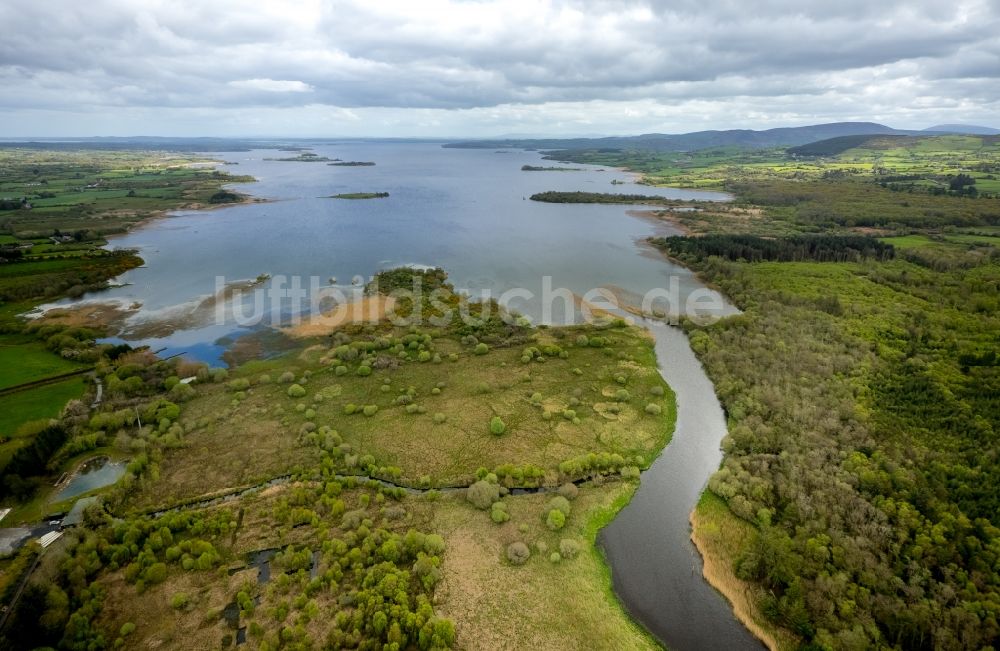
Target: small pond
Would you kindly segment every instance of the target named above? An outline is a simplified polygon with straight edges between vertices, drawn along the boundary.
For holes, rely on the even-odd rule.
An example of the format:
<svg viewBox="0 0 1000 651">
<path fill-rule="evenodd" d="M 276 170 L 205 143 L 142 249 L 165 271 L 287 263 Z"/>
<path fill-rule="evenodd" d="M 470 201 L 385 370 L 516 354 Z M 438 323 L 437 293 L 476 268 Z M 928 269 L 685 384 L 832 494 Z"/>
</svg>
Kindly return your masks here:
<svg viewBox="0 0 1000 651">
<path fill-rule="evenodd" d="M 98 457 L 87 461 L 78 468 L 76 472 L 57 494 L 52 499 L 53 503 L 63 501 L 102 487 L 108 486 L 118 481 L 125 472 L 127 461 L 112 461 L 106 457 Z"/>
</svg>

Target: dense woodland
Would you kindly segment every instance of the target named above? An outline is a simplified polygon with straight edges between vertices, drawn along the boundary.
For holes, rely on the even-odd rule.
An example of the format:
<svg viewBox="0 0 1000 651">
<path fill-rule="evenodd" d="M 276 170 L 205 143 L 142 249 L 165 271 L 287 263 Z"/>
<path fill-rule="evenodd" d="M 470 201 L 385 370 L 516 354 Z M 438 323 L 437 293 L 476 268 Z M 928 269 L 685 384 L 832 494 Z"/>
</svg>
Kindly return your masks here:
<svg viewBox="0 0 1000 651">
<path fill-rule="evenodd" d="M 766 238 L 750 235 L 723 235 L 719 234 L 694 238 L 678 236 L 654 239 L 653 242 L 675 257 L 685 260 L 700 260 L 713 255 L 733 261 L 757 262 L 766 261 L 784 261 L 847 262 L 870 258 L 880 260 L 893 259 L 895 252 L 894 247 L 873 237 L 856 235 L 809 235 L 780 238 Z"/>
<path fill-rule="evenodd" d="M 731 420 L 723 467 L 710 481 L 711 490 L 727 499 L 732 513 L 757 525 L 756 540 L 736 563 L 737 575 L 763 584 L 772 596 L 764 608 L 771 618 L 821 648 L 969 649 L 995 646 L 1000 639 L 1000 530 L 996 517 L 1000 504 L 1000 461 L 997 457 L 1000 416 L 1000 370 L 996 363 L 1000 266 L 961 249 L 954 256 L 973 256 L 975 267 L 937 271 L 902 261 L 865 259 L 848 263 L 784 262 L 745 263 L 698 255 L 684 257 L 746 310 L 743 315 L 702 328 L 691 325 L 691 343 L 705 363 Z M 733 258 L 731 251 L 675 239 L 660 242 L 669 251 L 716 251 Z M 797 237 L 775 246 L 798 250 Z"/>
</svg>

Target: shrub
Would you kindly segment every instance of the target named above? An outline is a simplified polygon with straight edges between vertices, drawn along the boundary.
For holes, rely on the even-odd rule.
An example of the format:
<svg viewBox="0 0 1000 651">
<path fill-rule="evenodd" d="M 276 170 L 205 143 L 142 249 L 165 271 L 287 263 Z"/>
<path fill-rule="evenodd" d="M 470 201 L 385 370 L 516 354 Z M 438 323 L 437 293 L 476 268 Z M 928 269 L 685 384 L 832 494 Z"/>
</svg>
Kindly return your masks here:
<svg viewBox="0 0 1000 651">
<path fill-rule="evenodd" d="M 466 492 L 466 499 L 478 509 L 483 510 L 491 507 L 491 505 L 499 499 L 499 486 L 484 480 L 480 480 L 469 486 Z"/>
<path fill-rule="evenodd" d="M 576 498 L 579 493 L 579 488 L 573 482 L 567 482 L 559 487 L 558 494 L 568 500 L 572 500 Z"/>
<path fill-rule="evenodd" d="M 662 409 L 659 405 L 652 403 L 646 405 L 645 410 L 646 414 L 657 415 L 661 415 Z"/>
<path fill-rule="evenodd" d="M 146 583 L 153 584 L 160 583 L 167 579 L 167 567 L 165 563 L 161 562 L 157 562 L 149 566 L 143 573 L 143 579 Z"/>
<path fill-rule="evenodd" d="M 615 400 L 618 402 L 625 402 L 629 401 L 631 397 L 629 391 L 625 389 L 620 389 L 615 392 Z"/>
<path fill-rule="evenodd" d="M 559 547 L 560 553 L 562 557 L 571 559 L 576 557 L 580 550 L 580 545 L 576 540 L 565 538 L 560 540 Z"/>
<path fill-rule="evenodd" d="M 510 516 L 507 510 L 506 504 L 498 501 L 493 503 L 491 507 L 490 517 L 494 523 L 500 524 L 509 520 Z"/>
<path fill-rule="evenodd" d="M 349 403 L 344 406 L 343 411 L 345 415 L 352 415 L 358 411 L 358 407 L 353 403 Z"/>
<path fill-rule="evenodd" d="M 550 556 L 549 558 L 551 563 L 557 564 L 561 562 L 562 558 L 559 552 L 553 552 Z"/>
<path fill-rule="evenodd" d="M 343 365 L 339 365 L 335 367 L 334 371 L 337 376 L 342 376 L 348 374 L 348 368 Z"/>
<path fill-rule="evenodd" d="M 121 637 L 126 637 L 133 633 L 136 629 L 136 625 L 131 622 L 127 622 L 121 626 L 119 633 Z"/>
<path fill-rule="evenodd" d="M 663 396 L 665 392 L 663 387 L 660 385 L 655 385 L 650 388 L 650 394 L 656 396 Z"/>
<path fill-rule="evenodd" d="M 551 499 L 548 504 L 548 509 L 554 509 L 562 512 L 564 516 L 569 517 L 571 510 L 571 506 L 567 498 L 560 495 Z"/>
<path fill-rule="evenodd" d="M 498 436 L 503 434 L 506 430 L 506 426 L 502 419 L 498 416 L 494 416 L 490 421 L 490 425 L 489 425 L 491 433 Z"/>
<path fill-rule="evenodd" d="M 526 544 L 522 542 L 514 542 L 507 546 L 506 554 L 509 561 L 515 565 L 523 565 L 530 557 L 530 550 Z"/>
<path fill-rule="evenodd" d="M 428 554 L 433 556 L 442 554 L 445 549 L 445 543 L 443 538 L 438 534 L 427 534 L 424 539 L 424 551 Z"/>
<path fill-rule="evenodd" d="M 445 422 L 447 418 L 445 414 L 440 412 L 434 413 L 433 419 L 435 423 L 441 424 Z"/>
<path fill-rule="evenodd" d="M 176 402 L 184 402 L 191 399 L 196 395 L 196 391 L 190 384 L 184 383 L 178 383 L 169 390 L 168 396 L 171 401 Z"/>
<path fill-rule="evenodd" d="M 297 384 L 292 384 L 287 391 L 287 396 L 294 398 L 298 398 L 302 397 L 306 395 L 306 390 L 301 385 Z"/>
<path fill-rule="evenodd" d="M 474 349 L 474 353 L 477 355 L 484 355 L 488 353 L 489 347 L 484 343 L 477 343 Z"/>
<path fill-rule="evenodd" d="M 250 383 L 248 379 L 244 378 L 239 378 L 229 382 L 228 385 L 229 389 L 233 391 L 244 391 L 250 387 Z"/>
<path fill-rule="evenodd" d="M 294 382 L 295 378 L 295 374 L 291 371 L 287 371 L 281 374 L 278 379 L 279 383 L 285 384 Z"/>
<path fill-rule="evenodd" d="M 261 374 L 257 379 L 257 383 L 264 385 L 269 384 L 273 381 L 269 374 Z"/>
<path fill-rule="evenodd" d="M 366 365 L 362 365 L 357 368 L 356 374 L 361 377 L 366 377 L 371 375 L 372 371 L 371 367 Z"/>
<path fill-rule="evenodd" d="M 557 531 L 561 529 L 565 526 L 566 517 L 563 512 L 557 509 L 552 509 L 548 514 L 546 520 L 546 524 L 550 530 Z"/>
<path fill-rule="evenodd" d="M 567 420 L 574 420 L 577 416 L 575 410 L 569 409 L 565 409 L 562 413 L 563 418 Z"/>
<path fill-rule="evenodd" d="M 171 599 L 171 607 L 175 609 L 182 609 L 186 608 L 190 604 L 190 600 L 189 596 L 185 593 L 181 592 L 173 595 Z"/>
<path fill-rule="evenodd" d="M 427 362 L 431 360 L 433 355 L 428 351 L 425 350 L 418 353 L 418 362 Z"/>
</svg>

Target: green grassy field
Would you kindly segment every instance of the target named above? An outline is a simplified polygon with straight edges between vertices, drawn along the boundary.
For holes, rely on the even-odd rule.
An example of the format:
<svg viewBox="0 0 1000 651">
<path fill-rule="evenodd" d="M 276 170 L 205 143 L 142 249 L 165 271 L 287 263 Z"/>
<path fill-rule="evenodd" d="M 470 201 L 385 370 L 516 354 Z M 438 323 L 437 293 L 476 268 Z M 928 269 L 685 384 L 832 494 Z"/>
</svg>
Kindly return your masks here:
<svg viewBox="0 0 1000 651">
<path fill-rule="evenodd" d="M 85 386 L 83 378 L 75 377 L 63 381 L 6 395 L 0 397 L 0 435 L 15 436 L 18 428 L 24 423 L 36 420 L 57 417 L 63 406 L 71 399 L 78 398 L 84 393 Z"/>
<path fill-rule="evenodd" d="M 29 336 L 23 335 L 0 335 L 0 389 L 6 388 L 76 370 L 83 366 L 63 358 L 47 349 L 44 344 Z"/>
</svg>

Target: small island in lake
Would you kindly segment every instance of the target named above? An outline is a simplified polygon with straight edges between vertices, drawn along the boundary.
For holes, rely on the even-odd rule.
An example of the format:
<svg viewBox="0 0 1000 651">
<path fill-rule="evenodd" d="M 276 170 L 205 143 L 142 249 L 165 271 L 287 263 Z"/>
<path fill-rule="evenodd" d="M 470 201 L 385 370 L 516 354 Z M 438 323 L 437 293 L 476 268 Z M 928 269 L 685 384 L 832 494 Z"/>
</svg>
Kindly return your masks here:
<svg viewBox="0 0 1000 651">
<path fill-rule="evenodd" d="M 582 171 L 582 168 L 581 168 L 550 166 L 541 166 L 523 165 L 521 168 L 522 171 Z"/>
<path fill-rule="evenodd" d="M 630 203 L 652 203 L 659 204 L 668 203 L 672 204 L 678 201 L 654 195 L 601 193 L 573 191 L 575 192 L 547 191 L 533 194 L 529 198 L 534 201 L 553 203 L 600 203 L 607 204 Z"/>
<path fill-rule="evenodd" d="M 366 161 L 341 161 L 337 162 L 327 163 L 332 166 L 346 166 L 350 167 L 355 166 L 374 166 L 376 162 Z"/>
<path fill-rule="evenodd" d="M 388 192 L 357 192 L 355 193 L 344 193 L 332 195 L 329 198 L 354 200 L 384 198 L 390 197 Z"/>
<path fill-rule="evenodd" d="M 324 156 L 320 156 L 311 152 L 302 152 L 296 156 L 280 158 L 265 158 L 264 161 L 289 162 L 330 162 L 335 160 Z"/>
</svg>

